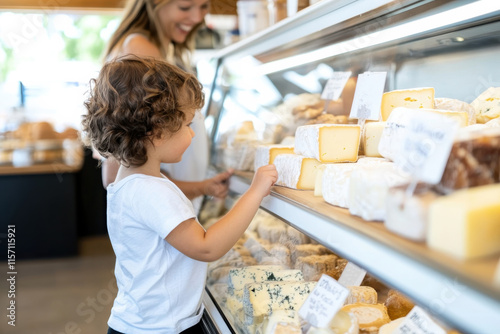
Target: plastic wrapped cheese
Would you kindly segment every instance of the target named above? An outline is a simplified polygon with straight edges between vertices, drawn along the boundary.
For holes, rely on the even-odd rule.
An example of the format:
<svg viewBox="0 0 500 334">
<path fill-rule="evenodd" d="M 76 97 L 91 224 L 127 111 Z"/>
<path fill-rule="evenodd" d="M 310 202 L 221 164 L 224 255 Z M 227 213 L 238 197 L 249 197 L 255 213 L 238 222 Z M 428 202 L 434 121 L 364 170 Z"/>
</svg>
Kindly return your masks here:
<svg viewBox="0 0 500 334">
<path fill-rule="evenodd" d="M 409 182 L 411 178 L 407 175 L 402 173 L 392 164 L 377 164 L 373 165 L 361 165 L 352 172 L 350 179 L 349 186 L 348 207 L 351 214 L 359 216 L 366 220 L 376 220 L 381 221 L 385 220 L 386 214 L 386 199 L 389 188 Z"/>
</svg>

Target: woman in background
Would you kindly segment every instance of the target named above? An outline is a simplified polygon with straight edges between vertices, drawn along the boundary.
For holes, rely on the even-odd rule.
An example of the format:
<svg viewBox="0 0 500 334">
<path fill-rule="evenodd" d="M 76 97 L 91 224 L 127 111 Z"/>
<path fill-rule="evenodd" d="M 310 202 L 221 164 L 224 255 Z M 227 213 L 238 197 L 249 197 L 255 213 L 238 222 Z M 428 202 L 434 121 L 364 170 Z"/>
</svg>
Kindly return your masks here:
<svg viewBox="0 0 500 334">
<path fill-rule="evenodd" d="M 193 72 L 190 60 L 197 29 L 202 26 L 210 5 L 209 0 L 131 0 L 127 4 L 123 18 L 118 28 L 110 39 L 106 53 L 106 60 L 110 60 L 122 55 L 133 54 L 142 57 L 150 57 L 163 59 L 189 72 Z M 226 196 L 228 189 L 227 181 L 232 173 L 228 171 L 217 175 L 210 179 L 205 179 L 208 167 L 208 140 L 204 124 L 203 116 L 198 111 L 193 120 L 192 128 L 196 134 L 191 145 L 186 152 L 182 161 L 174 164 L 162 164 L 162 170 L 192 201 L 197 213 L 200 209 L 203 195 L 213 196 L 221 198 Z M 119 165 L 115 160 L 109 159 L 102 162 L 102 174 L 104 187 L 115 180 Z"/>
</svg>

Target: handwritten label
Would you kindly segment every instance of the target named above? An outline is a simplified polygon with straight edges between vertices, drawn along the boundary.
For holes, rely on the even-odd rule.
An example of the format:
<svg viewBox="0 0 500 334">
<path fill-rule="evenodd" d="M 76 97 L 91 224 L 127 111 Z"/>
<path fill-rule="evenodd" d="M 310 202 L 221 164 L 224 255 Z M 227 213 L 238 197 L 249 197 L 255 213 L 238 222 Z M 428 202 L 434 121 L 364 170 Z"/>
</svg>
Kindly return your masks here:
<svg viewBox="0 0 500 334">
<path fill-rule="evenodd" d="M 360 286 L 366 274 L 366 270 L 363 269 L 357 266 L 351 262 L 348 262 L 343 271 L 338 281 L 340 284 L 346 287 L 351 286 Z"/>
<path fill-rule="evenodd" d="M 366 72 L 359 75 L 356 86 L 353 103 L 351 108 L 350 117 L 359 119 L 378 120 L 380 119 L 381 111 L 381 104 L 387 73 L 385 72 Z"/>
<path fill-rule="evenodd" d="M 451 149 L 455 135 L 459 127 L 457 120 L 435 112 L 415 109 L 403 108 L 397 108 L 392 111 L 384 129 L 379 145 L 379 151 L 384 157 L 394 161 L 399 168 L 412 175 L 415 179 L 432 184 L 436 184 L 441 180 Z"/>
<path fill-rule="evenodd" d="M 426 314 L 424 310 L 417 306 L 415 306 L 406 317 L 404 321 L 393 331 L 393 334 L 446 334 L 446 331 L 439 326 Z"/>
<path fill-rule="evenodd" d="M 327 82 L 321 95 L 321 99 L 328 100 L 338 100 L 352 72 L 334 72 L 331 78 Z"/>
<path fill-rule="evenodd" d="M 313 326 L 318 327 L 327 327 L 337 312 L 340 310 L 349 294 L 349 290 L 347 289 L 330 276 L 323 274 L 313 290 L 309 295 L 299 311 L 299 315 Z"/>
</svg>

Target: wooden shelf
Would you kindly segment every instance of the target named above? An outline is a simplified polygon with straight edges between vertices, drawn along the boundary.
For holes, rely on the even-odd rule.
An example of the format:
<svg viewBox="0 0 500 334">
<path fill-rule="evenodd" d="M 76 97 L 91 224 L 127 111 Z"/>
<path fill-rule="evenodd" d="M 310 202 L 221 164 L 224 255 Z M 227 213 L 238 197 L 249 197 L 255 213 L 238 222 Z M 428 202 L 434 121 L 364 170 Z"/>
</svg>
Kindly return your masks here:
<svg viewBox="0 0 500 334">
<path fill-rule="evenodd" d="M 479 333 L 491 333 L 493 328 L 500 328 L 500 288 L 493 285 L 494 273 L 499 262 L 499 256 L 470 261 L 462 261 L 430 249 L 423 243 L 414 242 L 394 234 L 387 230 L 382 222 L 370 222 L 349 214 L 348 210 L 328 204 L 320 197 L 315 197 L 312 191 L 301 191 L 277 186 L 272 189 L 271 195 L 263 200 L 261 207 L 286 221 L 291 225 L 361 267 L 390 286 L 403 291 L 432 314 L 448 322 L 464 332 Z M 253 173 L 237 172 L 231 179 L 230 188 L 233 192 L 242 193 L 248 189 Z M 478 315 L 484 323 L 478 320 Z"/>
</svg>

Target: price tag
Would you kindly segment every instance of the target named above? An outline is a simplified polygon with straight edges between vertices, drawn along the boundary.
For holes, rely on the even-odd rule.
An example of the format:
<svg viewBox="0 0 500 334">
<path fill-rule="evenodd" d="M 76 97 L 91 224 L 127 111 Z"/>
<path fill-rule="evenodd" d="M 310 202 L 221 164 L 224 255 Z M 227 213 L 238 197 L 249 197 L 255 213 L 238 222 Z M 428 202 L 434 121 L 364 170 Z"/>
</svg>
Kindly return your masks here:
<svg viewBox="0 0 500 334">
<path fill-rule="evenodd" d="M 393 334 L 446 334 L 446 331 L 439 326 L 419 307 L 415 306 L 405 318 L 405 319 L 393 332 Z"/>
<path fill-rule="evenodd" d="M 360 286 L 366 274 L 366 270 L 363 269 L 357 266 L 351 262 L 348 262 L 339 278 L 338 283 L 346 287 L 351 286 Z"/>
<path fill-rule="evenodd" d="M 321 95 L 321 99 L 326 100 L 338 100 L 347 82 L 350 77 L 352 72 L 334 72 L 331 78 L 327 82 Z"/>
<path fill-rule="evenodd" d="M 379 120 L 381 113 L 381 103 L 384 90 L 387 73 L 385 72 L 366 72 L 359 75 L 358 78 L 353 103 L 351 108 L 350 117 L 353 118 L 368 120 Z"/>
<path fill-rule="evenodd" d="M 340 310 L 349 294 L 349 290 L 347 289 L 330 276 L 323 274 L 313 290 L 309 295 L 299 311 L 299 316 L 309 322 L 312 326 L 319 327 L 327 327 L 337 312 Z"/>
<path fill-rule="evenodd" d="M 384 129 L 379 145 L 379 151 L 382 156 L 392 160 L 404 171 L 412 175 L 415 179 L 432 184 L 436 184 L 441 180 L 451 149 L 455 135 L 459 127 L 459 123 L 455 119 L 436 113 L 430 111 L 402 108 L 397 108 L 392 111 Z"/>
</svg>

